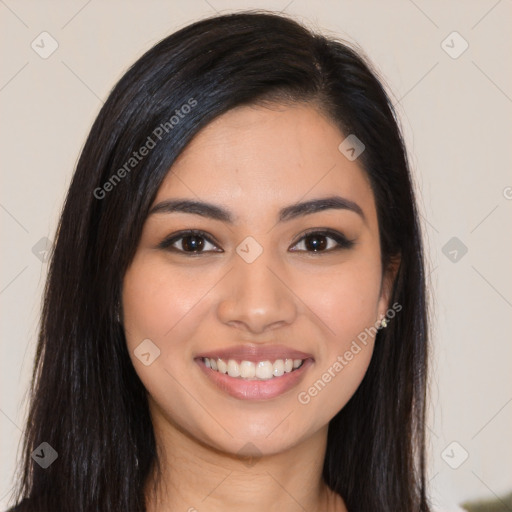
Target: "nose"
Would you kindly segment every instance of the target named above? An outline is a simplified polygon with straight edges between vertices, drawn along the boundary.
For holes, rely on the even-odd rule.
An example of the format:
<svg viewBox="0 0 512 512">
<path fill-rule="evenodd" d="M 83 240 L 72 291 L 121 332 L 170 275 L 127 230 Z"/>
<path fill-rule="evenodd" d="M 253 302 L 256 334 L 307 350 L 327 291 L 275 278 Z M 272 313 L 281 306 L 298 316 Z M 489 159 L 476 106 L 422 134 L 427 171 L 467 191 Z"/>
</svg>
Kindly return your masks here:
<svg viewBox="0 0 512 512">
<path fill-rule="evenodd" d="M 217 315 L 220 321 L 226 324 L 254 334 L 258 334 L 292 324 L 297 314 L 297 305 L 294 294 L 287 283 L 282 269 L 269 261 L 264 253 L 254 262 L 248 263 L 239 257 L 235 258 L 234 267 L 226 280 L 218 306 Z"/>
</svg>

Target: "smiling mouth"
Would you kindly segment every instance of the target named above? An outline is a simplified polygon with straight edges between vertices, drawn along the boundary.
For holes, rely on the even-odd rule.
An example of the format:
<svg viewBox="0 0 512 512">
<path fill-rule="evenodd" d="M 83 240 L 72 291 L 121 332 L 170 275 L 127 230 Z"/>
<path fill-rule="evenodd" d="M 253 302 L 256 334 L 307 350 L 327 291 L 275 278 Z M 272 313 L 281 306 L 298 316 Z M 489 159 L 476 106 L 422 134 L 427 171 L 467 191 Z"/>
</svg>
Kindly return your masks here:
<svg viewBox="0 0 512 512">
<path fill-rule="evenodd" d="M 284 395 L 298 385 L 304 378 L 307 371 L 314 363 L 314 358 L 304 353 L 288 350 L 288 358 L 276 354 L 272 356 L 269 349 L 266 354 L 252 354 L 248 351 L 239 350 L 237 355 L 231 351 L 230 357 L 219 358 L 220 354 L 204 354 L 194 359 L 205 376 L 217 389 L 237 399 L 259 401 L 271 399 Z"/>
<path fill-rule="evenodd" d="M 221 374 L 226 374 L 233 378 L 238 378 L 244 380 L 258 380 L 263 381 L 281 377 L 287 373 L 291 373 L 300 368 L 304 364 L 304 359 L 277 359 L 273 361 L 265 360 L 255 362 L 246 360 L 240 360 L 230 359 L 226 360 L 219 358 L 210 358 L 204 357 L 200 359 L 206 367 Z"/>
</svg>

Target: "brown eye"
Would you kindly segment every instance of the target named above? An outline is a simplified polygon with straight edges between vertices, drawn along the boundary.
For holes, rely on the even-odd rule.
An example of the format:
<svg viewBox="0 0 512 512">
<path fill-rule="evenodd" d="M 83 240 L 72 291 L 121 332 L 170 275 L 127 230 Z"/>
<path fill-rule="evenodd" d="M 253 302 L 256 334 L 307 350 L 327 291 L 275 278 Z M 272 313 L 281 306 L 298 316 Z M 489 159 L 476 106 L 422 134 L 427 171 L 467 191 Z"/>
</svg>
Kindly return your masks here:
<svg viewBox="0 0 512 512">
<path fill-rule="evenodd" d="M 344 248 L 349 248 L 353 246 L 355 242 L 347 239 L 345 236 L 340 233 L 333 231 L 315 231 L 307 234 L 300 239 L 299 242 L 294 245 L 294 249 L 290 249 L 293 251 L 300 252 L 314 252 L 312 253 L 329 252 Z"/>
<path fill-rule="evenodd" d="M 216 246 L 204 232 L 186 231 L 184 232 L 176 233 L 170 236 L 160 243 L 158 247 L 164 249 L 191 255 L 198 255 L 203 253 L 216 252 L 224 252 Z"/>
<path fill-rule="evenodd" d="M 204 238 L 196 235 L 190 235 L 181 238 L 181 244 L 184 251 L 189 252 L 194 252 L 201 251 L 205 244 Z"/>
</svg>

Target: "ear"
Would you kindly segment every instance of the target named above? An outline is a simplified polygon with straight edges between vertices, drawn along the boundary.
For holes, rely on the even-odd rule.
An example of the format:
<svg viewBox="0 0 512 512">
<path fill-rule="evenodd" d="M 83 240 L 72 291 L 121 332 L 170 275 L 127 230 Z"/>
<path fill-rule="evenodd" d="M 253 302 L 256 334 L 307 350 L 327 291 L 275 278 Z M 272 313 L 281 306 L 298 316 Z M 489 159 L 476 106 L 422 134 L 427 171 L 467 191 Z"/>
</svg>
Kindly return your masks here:
<svg viewBox="0 0 512 512">
<path fill-rule="evenodd" d="M 378 305 L 378 316 L 377 320 L 379 320 L 386 316 L 386 313 L 391 305 L 389 304 L 393 287 L 401 262 L 401 254 L 392 257 L 389 263 L 383 272 L 381 284 L 381 292 Z"/>
</svg>

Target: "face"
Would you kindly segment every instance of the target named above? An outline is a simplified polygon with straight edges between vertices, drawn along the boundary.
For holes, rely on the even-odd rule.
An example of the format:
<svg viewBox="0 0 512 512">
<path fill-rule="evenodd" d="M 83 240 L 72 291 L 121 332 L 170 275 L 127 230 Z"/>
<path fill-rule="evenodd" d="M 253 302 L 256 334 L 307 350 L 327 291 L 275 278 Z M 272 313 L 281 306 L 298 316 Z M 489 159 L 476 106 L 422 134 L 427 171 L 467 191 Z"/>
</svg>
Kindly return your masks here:
<svg viewBox="0 0 512 512">
<path fill-rule="evenodd" d="M 162 184 L 146 220 L 138 248 L 123 281 L 123 320 L 132 363 L 148 393 L 153 420 L 184 433 L 206 446 L 234 454 L 250 441 L 261 454 L 276 453 L 297 445 L 320 431 L 350 399 L 363 379 L 373 352 L 375 328 L 388 309 L 387 293 L 392 281 L 381 270 L 378 221 L 374 199 L 368 178 L 356 160 L 350 161 L 337 148 L 346 137 L 312 105 L 239 107 L 217 118 L 196 136 L 174 164 Z"/>
</svg>

